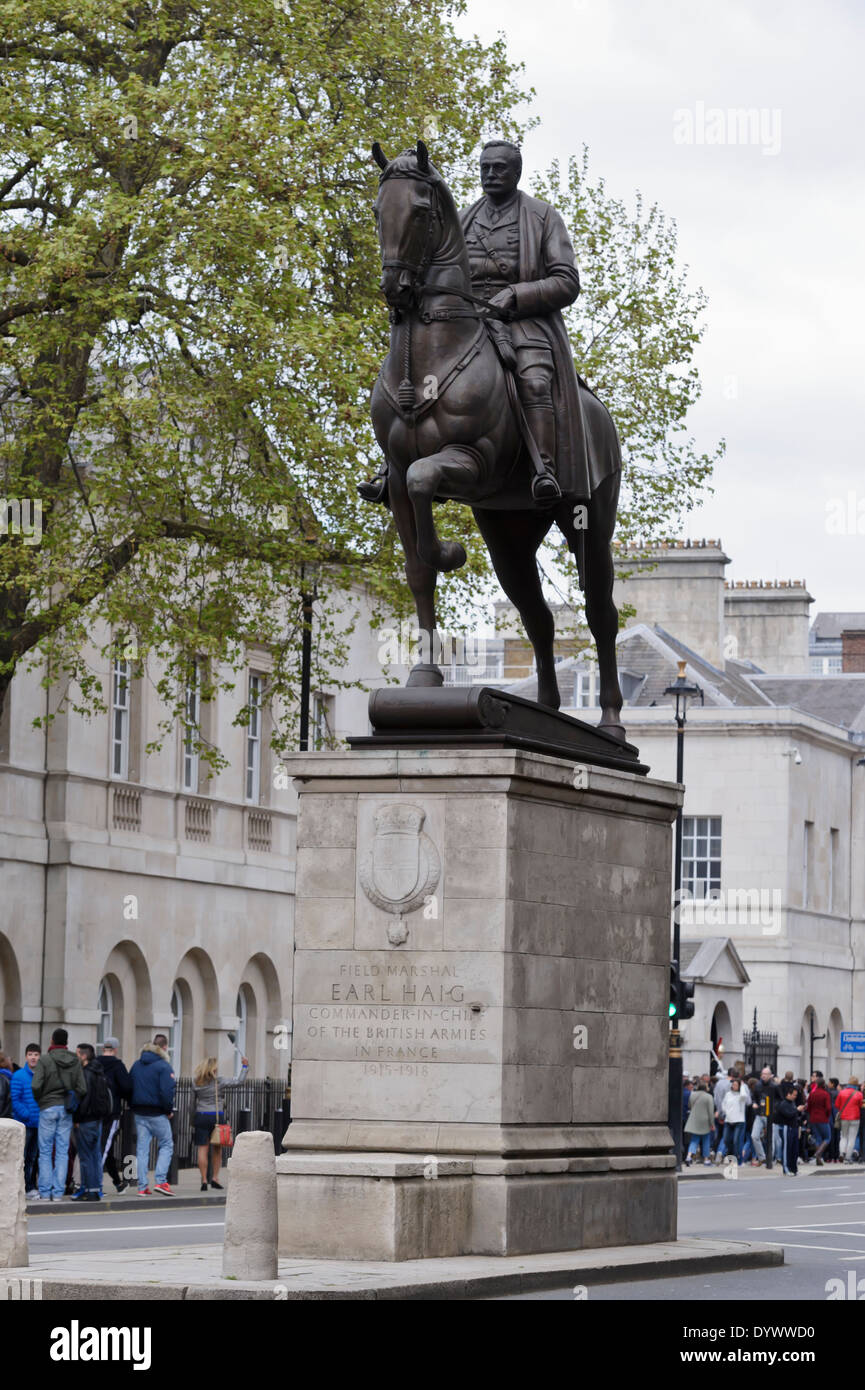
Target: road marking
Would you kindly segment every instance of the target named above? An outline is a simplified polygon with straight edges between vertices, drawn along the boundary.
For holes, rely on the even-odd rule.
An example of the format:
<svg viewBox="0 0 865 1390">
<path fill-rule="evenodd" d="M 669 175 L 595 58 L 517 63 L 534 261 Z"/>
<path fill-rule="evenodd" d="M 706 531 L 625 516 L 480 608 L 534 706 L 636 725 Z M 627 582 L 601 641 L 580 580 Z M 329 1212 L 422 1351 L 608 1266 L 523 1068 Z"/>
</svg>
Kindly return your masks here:
<svg viewBox="0 0 865 1390">
<path fill-rule="evenodd" d="M 782 1244 L 786 1248 L 800 1248 L 808 1250 L 819 1250 L 836 1252 L 843 1254 L 850 1260 L 859 1259 L 865 1259 L 865 1254 L 856 1254 L 841 1247 L 829 1247 L 810 1244 L 801 1244 L 785 1241 L 776 1243 Z"/>
<path fill-rule="evenodd" d="M 224 1221 L 211 1221 L 196 1223 L 172 1223 L 153 1225 L 94 1227 L 83 1227 L 66 1228 L 43 1231 L 30 1231 L 30 1237 L 54 1236 L 64 1234 L 83 1234 L 113 1232 L 137 1232 L 166 1229 L 170 1230 L 187 1229 L 198 1229 L 206 1227 L 221 1227 L 225 1225 Z"/>
<path fill-rule="evenodd" d="M 860 1200 L 848 1200 L 844 1202 L 829 1202 L 809 1204 L 797 1204 L 795 1209 L 816 1209 L 837 1206 L 865 1205 L 865 1199 Z"/>
</svg>

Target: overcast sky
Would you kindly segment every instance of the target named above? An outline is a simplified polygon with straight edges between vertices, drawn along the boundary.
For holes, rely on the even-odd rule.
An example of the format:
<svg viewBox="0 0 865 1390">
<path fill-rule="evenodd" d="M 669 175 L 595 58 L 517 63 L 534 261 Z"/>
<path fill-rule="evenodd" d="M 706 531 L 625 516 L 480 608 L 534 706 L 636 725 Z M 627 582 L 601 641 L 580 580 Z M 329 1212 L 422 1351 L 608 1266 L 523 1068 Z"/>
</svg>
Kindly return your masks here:
<svg viewBox="0 0 865 1390">
<path fill-rule="evenodd" d="M 698 355 L 704 395 L 689 420 L 699 448 L 725 437 L 728 450 L 714 476 L 715 495 L 685 521 L 683 535 L 720 537 L 731 560 L 727 578 L 806 578 L 817 609 L 865 610 L 865 450 L 863 446 L 865 195 L 863 188 L 865 9 L 859 0 L 494 0 L 470 0 L 463 27 L 489 40 L 500 29 L 538 94 L 532 108 L 542 121 L 523 147 L 526 176 L 589 145 L 593 172 L 605 176 L 610 193 L 630 201 L 636 188 L 678 222 L 680 257 L 709 296 L 708 329 Z M 717 109 L 753 108 L 762 124 L 753 143 L 742 143 Z"/>
</svg>

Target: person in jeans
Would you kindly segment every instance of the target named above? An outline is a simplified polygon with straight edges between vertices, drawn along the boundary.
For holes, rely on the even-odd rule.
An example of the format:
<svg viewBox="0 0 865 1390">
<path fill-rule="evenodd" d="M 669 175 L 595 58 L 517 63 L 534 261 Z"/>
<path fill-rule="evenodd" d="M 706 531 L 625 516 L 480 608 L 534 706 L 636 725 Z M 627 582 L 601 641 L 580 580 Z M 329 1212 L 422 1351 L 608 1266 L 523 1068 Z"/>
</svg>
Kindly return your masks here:
<svg viewBox="0 0 865 1390">
<path fill-rule="evenodd" d="M 42 1051 L 37 1043 L 27 1044 L 25 1055 L 25 1065 L 12 1074 L 11 1087 L 12 1116 L 26 1127 L 24 1164 L 25 1172 L 25 1188 L 27 1200 L 36 1200 L 39 1196 L 36 1179 L 38 1160 L 38 1131 L 40 1111 L 32 1092 L 32 1081 L 35 1068 Z"/>
<path fill-rule="evenodd" d="M 42 1200 L 60 1200 L 65 1195 L 70 1137 L 73 1123 L 73 1110 L 86 1094 L 86 1084 L 80 1059 L 68 1049 L 68 1034 L 65 1028 L 57 1028 L 53 1032 L 48 1052 L 39 1058 L 32 1076 L 32 1092 L 40 1111 L 38 1129 L 39 1161 L 39 1193 Z"/>
<path fill-rule="evenodd" d="M 817 1143 L 815 1157 L 817 1166 L 824 1166 L 823 1154 L 831 1143 L 832 1101 L 822 1076 L 818 1073 L 809 1091 L 806 1103 L 806 1109 L 812 1133 Z"/>
<path fill-rule="evenodd" d="M 109 1116 L 112 1106 L 112 1096 L 100 1062 L 95 1056 L 94 1048 L 89 1044 L 78 1044 L 77 1054 L 83 1066 L 87 1092 L 75 1113 L 74 1119 L 79 1155 L 81 1185 L 75 1196 L 75 1200 L 98 1201 L 102 1196 L 102 1174 L 101 1145 L 103 1121 Z"/>
<path fill-rule="evenodd" d="M 207 1164 L 211 1133 L 216 1125 L 224 1122 L 225 1117 L 222 1108 L 217 1109 L 217 1089 L 221 1092 L 236 1086 L 246 1078 L 248 1063 L 246 1057 L 242 1058 L 242 1071 L 238 1078 L 227 1078 L 218 1076 L 218 1062 L 216 1057 L 208 1057 L 197 1066 L 193 1074 L 195 1105 L 193 1143 L 197 1150 L 197 1159 L 201 1182 L 201 1191 L 207 1191 Z M 222 1152 L 221 1146 L 213 1145 L 211 1188 L 222 1190 L 222 1186 L 217 1180 L 220 1172 Z"/>
<path fill-rule="evenodd" d="M 138 1196 L 152 1195 L 148 1182 L 150 1140 L 156 1138 L 158 1146 L 154 1186 L 154 1191 L 167 1196 L 174 1196 L 168 1181 L 168 1173 L 174 1147 L 170 1119 L 173 1113 L 175 1081 L 166 1050 L 155 1042 L 144 1046 L 140 1057 L 133 1065 L 129 1073 L 131 1085 L 131 1107 L 136 1119 Z"/>
<path fill-rule="evenodd" d="M 798 1090 L 795 1083 L 783 1083 L 783 1099 L 777 1104 L 776 1111 L 779 1123 L 784 1129 L 784 1175 L 796 1177 L 798 1170 L 799 1140 L 799 1130 L 804 1104 L 797 1106 Z"/>
<path fill-rule="evenodd" d="M 738 1165 L 742 1165 L 742 1152 L 744 1137 L 746 1107 L 750 1099 L 749 1092 L 738 1077 L 734 1077 L 722 1102 L 721 1117 L 724 1123 L 722 1138 L 718 1153 L 723 1154 L 730 1152 L 735 1154 Z"/>
<path fill-rule="evenodd" d="M 762 1069 L 759 1081 L 751 1092 L 751 1111 L 753 1118 L 751 1130 L 752 1166 L 759 1166 L 766 1161 L 765 1147 L 763 1142 L 766 1131 L 767 1119 L 765 1102 L 767 1095 L 771 1099 L 772 1077 L 771 1069 L 767 1066 Z"/>
<path fill-rule="evenodd" d="M 106 1037 L 103 1043 L 103 1051 L 100 1061 L 112 1094 L 113 1104 L 111 1114 L 103 1120 L 101 1141 L 103 1167 L 111 1178 L 119 1194 L 129 1185 L 118 1169 L 113 1151 L 113 1144 L 120 1122 L 122 1101 L 131 1099 L 131 1084 L 128 1071 L 118 1054 L 120 1043 L 116 1037 Z"/>
<path fill-rule="evenodd" d="M 857 1077 L 853 1076 L 838 1093 L 835 1104 L 836 1109 L 841 1119 L 841 1154 L 844 1164 L 852 1163 L 857 1144 L 863 1098 Z"/>
<path fill-rule="evenodd" d="M 702 1151 L 704 1165 L 711 1165 L 710 1152 L 711 1137 L 714 1131 L 714 1108 L 713 1099 L 705 1082 L 700 1081 L 692 1091 L 689 1104 L 689 1114 L 685 1126 L 685 1135 L 689 1137 L 690 1141 L 685 1160 L 688 1167 L 698 1150 Z"/>
</svg>

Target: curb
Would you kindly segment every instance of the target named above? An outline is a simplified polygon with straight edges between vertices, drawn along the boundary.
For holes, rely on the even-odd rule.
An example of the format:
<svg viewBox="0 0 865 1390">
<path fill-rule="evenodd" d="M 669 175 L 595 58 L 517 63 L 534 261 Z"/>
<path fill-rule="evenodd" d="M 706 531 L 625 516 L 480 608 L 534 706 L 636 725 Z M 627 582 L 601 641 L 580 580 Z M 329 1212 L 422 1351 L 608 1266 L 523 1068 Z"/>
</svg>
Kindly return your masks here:
<svg viewBox="0 0 865 1390">
<path fill-rule="evenodd" d="M 113 1212 L 124 1211 L 137 1212 L 153 1208 L 164 1210 L 171 1208 L 200 1208 L 225 1206 L 225 1193 L 214 1196 L 173 1196 L 153 1195 L 147 1198 L 116 1196 L 94 1202 L 75 1201 L 68 1199 L 30 1202 L 26 1204 L 26 1213 L 30 1216 L 78 1213 Z"/>
<path fill-rule="evenodd" d="M 280 1280 L 261 1282 L 219 1280 L 167 1283 L 97 1279 L 71 1273 L 63 1276 L 44 1275 L 37 1269 L 6 1272 L 9 1278 L 19 1273 L 40 1280 L 42 1301 L 340 1301 L 391 1301 L 462 1300 L 564 1287 L 572 1283 L 589 1286 L 748 1269 L 780 1267 L 785 1263 L 782 1245 L 710 1240 L 694 1237 L 665 1245 L 653 1256 L 651 1246 L 620 1247 L 613 1251 L 556 1252 L 549 1256 L 501 1257 L 513 1265 L 510 1270 L 471 1271 L 429 1271 L 429 1275 L 400 1282 L 397 1274 L 375 1272 L 352 1287 L 334 1285 L 333 1276 L 321 1275 L 317 1282 L 312 1260 L 299 1276 L 288 1272 Z"/>
</svg>

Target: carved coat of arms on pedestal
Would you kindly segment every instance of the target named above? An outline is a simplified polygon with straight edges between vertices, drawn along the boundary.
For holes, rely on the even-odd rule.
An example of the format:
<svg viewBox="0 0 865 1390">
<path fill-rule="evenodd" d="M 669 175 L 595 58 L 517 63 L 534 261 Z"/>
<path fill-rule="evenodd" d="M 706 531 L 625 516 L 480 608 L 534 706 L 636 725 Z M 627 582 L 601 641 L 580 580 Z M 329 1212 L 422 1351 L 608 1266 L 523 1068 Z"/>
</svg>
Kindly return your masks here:
<svg viewBox="0 0 865 1390">
<path fill-rule="evenodd" d="M 392 945 L 404 944 L 409 930 L 402 919 L 424 903 L 434 893 L 440 878 L 441 868 L 439 855 L 431 839 L 422 829 L 427 814 L 420 808 L 410 804 L 392 804 L 380 808 L 375 815 L 375 834 L 371 851 L 360 861 L 359 876 L 364 893 L 373 904 L 398 919 L 388 928 L 388 939 Z"/>
</svg>

